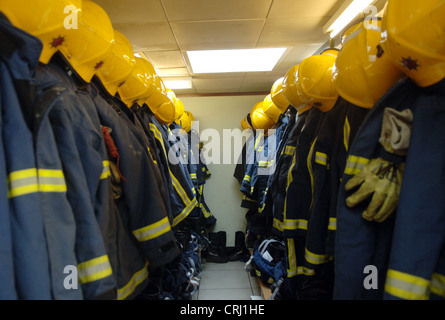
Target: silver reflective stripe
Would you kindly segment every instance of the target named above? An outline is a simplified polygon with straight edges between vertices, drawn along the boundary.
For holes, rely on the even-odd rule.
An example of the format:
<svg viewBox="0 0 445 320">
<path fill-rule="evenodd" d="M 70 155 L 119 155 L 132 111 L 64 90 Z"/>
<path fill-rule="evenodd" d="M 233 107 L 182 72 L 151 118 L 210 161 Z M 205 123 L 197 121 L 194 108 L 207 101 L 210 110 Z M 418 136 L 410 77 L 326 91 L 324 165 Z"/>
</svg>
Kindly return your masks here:
<svg viewBox="0 0 445 320">
<path fill-rule="evenodd" d="M 137 286 L 141 283 L 147 278 L 149 274 L 148 275 L 147 265 L 145 265 L 144 268 L 135 273 L 127 284 L 123 287 L 117 290 L 117 299 L 119 300 L 123 300 L 128 297 L 131 293 L 133 293 Z"/>
<path fill-rule="evenodd" d="M 385 291 L 390 294 L 397 297 L 408 300 L 425 300 L 429 298 L 429 291 L 430 281 L 420 277 L 398 271 L 389 269 L 387 273 L 387 277 L 385 287 Z"/>
<path fill-rule="evenodd" d="M 171 230 L 171 226 L 169 221 L 167 217 L 164 218 L 157 222 L 136 230 L 133 233 L 137 240 L 141 242 L 150 240 L 156 238 L 165 233 Z"/>
<path fill-rule="evenodd" d="M 78 269 L 79 281 L 82 283 L 86 283 L 96 281 L 104 278 L 112 274 L 111 266 L 107 255 L 103 255 L 103 256 L 89 260 L 90 261 L 83 262 L 78 265 Z"/>
</svg>

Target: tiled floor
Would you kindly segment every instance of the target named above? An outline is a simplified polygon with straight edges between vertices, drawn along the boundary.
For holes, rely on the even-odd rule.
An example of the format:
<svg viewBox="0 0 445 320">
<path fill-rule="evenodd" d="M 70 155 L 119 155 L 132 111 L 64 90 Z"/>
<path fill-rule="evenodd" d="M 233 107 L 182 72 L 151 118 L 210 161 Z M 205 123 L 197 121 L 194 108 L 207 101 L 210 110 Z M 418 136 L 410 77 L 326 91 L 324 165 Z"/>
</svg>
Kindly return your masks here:
<svg viewBox="0 0 445 320">
<path fill-rule="evenodd" d="M 253 296 L 257 298 L 262 295 L 257 280 L 244 270 L 245 262 L 234 261 L 236 262 L 220 263 L 205 263 L 200 279 L 199 290 L 194 299 L 199 300 L 251 300 Z"/>
</svg>

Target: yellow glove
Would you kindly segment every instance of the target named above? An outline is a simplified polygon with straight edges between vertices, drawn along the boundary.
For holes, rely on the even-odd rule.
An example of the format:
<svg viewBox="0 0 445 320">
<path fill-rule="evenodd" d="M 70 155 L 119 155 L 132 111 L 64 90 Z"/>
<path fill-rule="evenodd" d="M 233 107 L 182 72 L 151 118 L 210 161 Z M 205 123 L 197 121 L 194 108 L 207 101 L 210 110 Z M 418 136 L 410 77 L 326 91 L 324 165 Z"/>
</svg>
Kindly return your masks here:
<svg viewBox="0 0 445 320">
<path fill-rule="evenodd" d="M 405 164 L 395 164 L 380 158 L 370 160 L 368 165 L 364 167 L 361 171 L 347 182 L 344 190 L 349 191 L 356 187 L 361 186 L 358 190 L 346 199 L 346 203 L 348 207 L 353 207 L 372 196 L 371 202 L 361 216 L 368 221 L 373 221 L 382 222 L 388 218 L 397 208 Z"/>
</svg>

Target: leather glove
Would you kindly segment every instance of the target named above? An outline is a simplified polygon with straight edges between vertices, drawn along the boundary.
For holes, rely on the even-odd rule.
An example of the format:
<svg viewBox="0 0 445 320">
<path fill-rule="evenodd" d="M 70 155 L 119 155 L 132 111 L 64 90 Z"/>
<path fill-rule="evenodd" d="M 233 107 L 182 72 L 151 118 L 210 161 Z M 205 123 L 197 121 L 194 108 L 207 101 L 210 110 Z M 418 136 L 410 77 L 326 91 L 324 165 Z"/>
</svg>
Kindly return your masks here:
<svg viewBox="0 0 445 320">
<path fill-rule="evenodd" d="M 371 201 L 361 217 L 369 221 L 383 222 L 394 212 L 398 205 L 399 197 L 405 165 L 404 163 L 396 164 L 385 160 L 381 158 L 371 160 L 369 164 L 363 168 L 360 172 L 348 181 L 345 186 L 345 190 L 349 191 L 356 187 L 360 186 L 358 190 L 346 199 L 346 203 L 348 207 L 353 207 L 372 196 Z"/>
</svg>

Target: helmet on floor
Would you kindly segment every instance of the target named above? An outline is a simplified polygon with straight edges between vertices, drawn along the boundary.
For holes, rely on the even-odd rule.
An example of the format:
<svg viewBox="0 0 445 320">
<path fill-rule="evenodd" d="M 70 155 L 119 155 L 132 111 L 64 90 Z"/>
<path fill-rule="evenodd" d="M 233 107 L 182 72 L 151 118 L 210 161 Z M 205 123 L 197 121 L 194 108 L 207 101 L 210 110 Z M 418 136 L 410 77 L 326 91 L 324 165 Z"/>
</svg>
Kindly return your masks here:
<svg viewBox="0 0 445 320">
<path fill-rule="evenodd" d="M 135 67 L 133 71 L 124 84 L 119 87 L 118 92 L 123 102 L 129 107 L 133 106 L 136 103 L 140 103 L 146 100 L 153 90 L 150 79 L 147 75 L 146 65 L 143 58 L 135 57 Z"/>
<path fill-rule="evenodd" d="M 432 85 L 442 80 L 445 76 L 445 1 L 441 0 L 426 0 L 422 1 L 408 0 L 389 0 L 383 15 L 382 26 L 382 45 L 384 52 L 403 72 L 420 86 L 424 87 Z"/>
<path fill-rule="evenodd" d="M 370 109 L 397 81 L 403 77 L 403 73 L 398 69 L 386 55 L 379 56 L 378 48 L 381 38 L 381 21 L 377 19 L 376 24 L 373 28 L 365 27 L 363 21 L 349 28 L 354 32 L 348 32 L 349 36 L 344 39 L 343 47 L 339 53 L 334 66 L 332 75 L 335 87 L 342 98 L 358 106 Z"/>
<path fill-rule="evenodd" d="M 128 39 L 121 33 L 114 29 L 115 42 L 107 56 L 104 59 L 104 65 L 98 71 L 97 75 L 106 90 L 113 96 L 116 94 L 120 86 L 122 86 L 133 71 L 135 67 L 136 61 L 133 53 L 133 49 Z"/>
<path fill-rule="evenodd" d="M 283 84 L 284 77 L 282 77 L 275 81 L 271 89 L 271 93 L 270 93 L 272 101 L 282 112 L 285 112 L 289 106 L 289 102 L 286 97 L 284 93 Z"/>
<path fill-rule="evenodd" d="M 82 0 L 34 0 L 31 5 L 30 0 L 2 0 L 0 3 L 0 10 L 9 20 L 13 25 L 33 35 L 41 40 L 43 47 L 40 57 L 40 62 L 47 64 L 55 53 L 62 47 L 66 47 L 67 43 L 65 40 L 76 36 L 76 29 L 72 28 L 66 28 L 65 24 L 65 20 L 68 15 L 65 13 L 65 8 L 77 9 L 77 18 L 79 18 L 82 9 Z M 77 21 L 79 24 L 79 19 Z"/>
<path fill-rule="evenodd" d="M 329 111 L 335 104 L 338 98 L 338 94 L 333 83 L 332 76 L 332 70 L 336 59 L 335 55 L 330 52 L 329 54 L 314 55 L 303 60 L 299 67 L 296 79 L 296 87 L 298 95 L 301 97 L 305 104 L 309 104 L 325 112 Z"/>
</svg>

